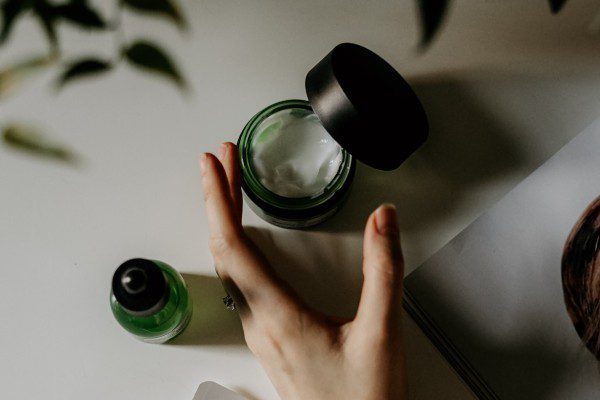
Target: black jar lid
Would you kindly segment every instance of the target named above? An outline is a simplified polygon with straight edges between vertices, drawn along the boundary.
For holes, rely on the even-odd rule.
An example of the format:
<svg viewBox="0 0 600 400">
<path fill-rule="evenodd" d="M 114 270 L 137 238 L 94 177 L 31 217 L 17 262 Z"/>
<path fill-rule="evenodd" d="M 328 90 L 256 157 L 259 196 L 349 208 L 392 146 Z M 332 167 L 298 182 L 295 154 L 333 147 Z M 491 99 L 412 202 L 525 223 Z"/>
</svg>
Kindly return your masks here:
<svg viewBox="0 0 600 400">
<path fill-rule="evenodd" d="M 338 45 L 307 74 L 305 82 L 308 99 L 314 111 L 329 134 L 347 151 L 359 160 L 372 167 L 383 170 L 391 170 L 397 168 L 419 147 L 426 141 L 428 134 L 428 121 L 424 110 L 418 98 L 409 85 L 393 67 L 379 56 L 366 48 L 352 43 L 344 43 Z"/>
<path fill-rule="evenodd" d="M 136 316 L 146 316 L 151 315 L 161 310 L 168 300 L 169 296 L 169 288 L 164 274 L 157 264 L 150 260 L 138 258 L 126 261 L 118 267 L 113 276 L 112 283 L 112 290 L 115 297 L 119 304 L 129 313 Z"/>
</svg>

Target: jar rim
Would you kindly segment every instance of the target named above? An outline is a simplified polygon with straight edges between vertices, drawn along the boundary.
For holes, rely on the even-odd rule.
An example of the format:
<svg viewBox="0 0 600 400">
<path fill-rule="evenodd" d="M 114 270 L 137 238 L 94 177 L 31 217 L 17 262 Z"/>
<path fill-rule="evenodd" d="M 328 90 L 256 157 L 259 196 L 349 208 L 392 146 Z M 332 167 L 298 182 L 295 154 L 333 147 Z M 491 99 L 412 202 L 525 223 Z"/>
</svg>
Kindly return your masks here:
<svg viewBox="0 0 600 400">
<path fill-rule="evenodd" d="M 279 195 L 270 190 L 261 183 L 252 161 L 252 145 L 257 129 L 264 120 L 277 112 L 289 109 L 302 109 L 315 113 L 307 100 L 292 99 L 275 103 L 263 109 L 253 116 L 243 129 L 238 141 L 238 145 L 243 187 L 249 196 L 249 192 L 271 206 L 283 210 L 305 210 L 317 207 L 331 200 L 339 190 L 346 186 L 354 171 L 354 159 L 346 150 L 342 148 L 343 159 L 335 176 L 327 185 L 322 192 L 314 196 L 292 198 Z"/>
</svg>

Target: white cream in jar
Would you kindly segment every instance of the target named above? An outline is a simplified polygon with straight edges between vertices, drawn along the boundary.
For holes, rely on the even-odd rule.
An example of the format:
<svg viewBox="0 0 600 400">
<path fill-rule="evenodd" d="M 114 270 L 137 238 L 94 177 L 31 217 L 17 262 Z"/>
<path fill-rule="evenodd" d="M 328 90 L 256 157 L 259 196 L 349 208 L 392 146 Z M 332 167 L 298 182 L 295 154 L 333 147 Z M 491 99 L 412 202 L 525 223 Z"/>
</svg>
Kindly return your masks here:
<svg viewBox="0 0 600 400">
<path fill-rule="evenodd" d="M 296 108 L 281 110 L 271 115 L 259 124 L 252 142 L 252 151 L 251 155 L 253 167 L 261 183 L 269 190 L 278 195 L 289 198 L 313 197 L 322 194 L 335 177 L 339 170 L 343 160 L 342 149 L 324 128 L 315 114 L 311 111 Z"/>
</svg>

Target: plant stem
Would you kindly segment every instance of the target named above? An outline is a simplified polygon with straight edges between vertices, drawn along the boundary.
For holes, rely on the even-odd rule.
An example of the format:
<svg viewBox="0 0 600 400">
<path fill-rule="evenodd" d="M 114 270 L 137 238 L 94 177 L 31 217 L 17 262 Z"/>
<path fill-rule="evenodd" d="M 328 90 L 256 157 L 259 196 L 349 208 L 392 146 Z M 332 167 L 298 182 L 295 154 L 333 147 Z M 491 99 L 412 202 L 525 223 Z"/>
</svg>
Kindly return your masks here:
<svg viewBox="0 0 600 400">
<path fill-rule="evenodd" d="M 121 0 L 117 0 L 116 2 L 113 19 L 114 38 L 115 56 L 115 64 L 119 63 L 122 59 L 123 55 L 122 53 L 123 45 L 125 42 L 125 37 L 122 26 L 122 16 L 123 8 Z"/>
</svg>

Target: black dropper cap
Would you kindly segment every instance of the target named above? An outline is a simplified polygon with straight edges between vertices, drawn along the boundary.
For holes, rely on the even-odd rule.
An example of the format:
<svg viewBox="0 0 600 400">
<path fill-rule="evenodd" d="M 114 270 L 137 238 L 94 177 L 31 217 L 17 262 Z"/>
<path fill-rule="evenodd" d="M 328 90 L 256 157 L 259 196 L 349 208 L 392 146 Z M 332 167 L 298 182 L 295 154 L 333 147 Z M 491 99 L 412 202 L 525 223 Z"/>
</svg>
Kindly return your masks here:
<svg viewBox="0 0 600 400">
<path fill-rule="evenodd" d="M 113 276 L 112 285 L 112 290 L 116 299 L 123 308 L 129 313 L 136 316 L 146 316 L 151 315 L 161 310 L 163 306 L 167 303 L 169 295 L 169 288 L 165 277 L 161 269 L 152 261 L 139 258 L 126 261 L 118 267 Z"/>
<path fill-rule="evenodd" d="M 428 132 L 428 121 L 424 110 L 418 98 L 409 85 L 395 69 L 378 55 L 358 44 L 344 43 L 337 46 L 307 74 L 305 83 L 308 99 L 314 111 L 327 131 L 342 147 L 359 160 L 377 169 L 391 170 L 396 168 L 427 140 Z"/>
</svg>

